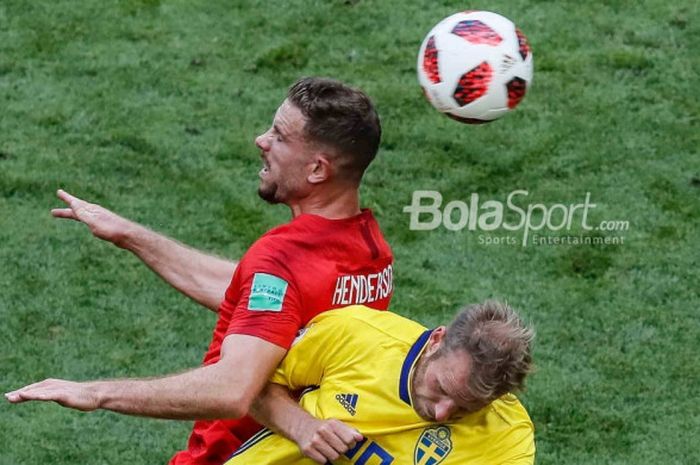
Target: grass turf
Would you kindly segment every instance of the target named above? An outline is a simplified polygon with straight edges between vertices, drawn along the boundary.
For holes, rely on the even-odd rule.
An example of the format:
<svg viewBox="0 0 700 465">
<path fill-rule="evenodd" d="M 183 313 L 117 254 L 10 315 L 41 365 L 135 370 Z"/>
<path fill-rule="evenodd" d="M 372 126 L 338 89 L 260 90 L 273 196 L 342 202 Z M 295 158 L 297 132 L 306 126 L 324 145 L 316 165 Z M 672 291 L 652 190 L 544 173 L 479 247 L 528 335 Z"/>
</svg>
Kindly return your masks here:
<svg viewBox="0 0 700 465">
<path fill-rule="evenodd" d="M 698 330 L 700 171 L 698 113 L 700 24 L 695 1 L 593 2 L 502 1 L 490 2 L 298 1 L 287 2 L 83 1 L 29 2 L 5 0 L 0 4 L 0 171 L 0 370 L 5 391 L 45 377 L 81 379 L 162 374 L 197 366 L 208 342 L 215 317 L 166 287 L 132 257 L 92 238 L 82 226 L 49 218 L 48 209 L 59 204 L 53 193 L 59 186 L 195 246 L 236 258 L 266 229 L 289 218 L 285 208 L 265 206 L 255 195 L 259 162 L 251 139 L 266 128 L 289 83 L 303 75 L 330 75 L 365 89 L 376 102 L 385 127 L 381 153 L 364 180 L 363 201 L 376 211 L 396 255 L 396 290 L 392 309 L 430 325 L 445 321 L 462 303 L 500 296 L 520 308 L 539 329 L 535 356 L 538 367 L 523 398 L 536 424 L 539 464 L 691 464 L 700 456 L 700 447 L 688 435 L 700 428 Z M 495 10 L 514 19 L 529 38 L 535 54 L 535 84 L 517 112 L 489 125 L 468 128 L 436 114 L 423 100 L 415 80 L 415 54 L 423 36 L 441 17 L 465 8 Z M 162 463 L 184 445 L 190 424 L 124 417 L 102 412 L 83 414 L 40 403 L 16 406 L 0 403 L 1 464 Z M 587 191 L 597 206 L 591 220 L 629 220 L 624 244 L 616 246 L 487 245 L 482 242 L 509 232 L 410 231 L 404 209 L 416 189 L 439 190 L 447 200 L 467 200 L 473 191 L 485 199 L 503 200 L 514 189 L 528 189 L 530 202 L 557 203 L 581 202 Z"/>
</svg>

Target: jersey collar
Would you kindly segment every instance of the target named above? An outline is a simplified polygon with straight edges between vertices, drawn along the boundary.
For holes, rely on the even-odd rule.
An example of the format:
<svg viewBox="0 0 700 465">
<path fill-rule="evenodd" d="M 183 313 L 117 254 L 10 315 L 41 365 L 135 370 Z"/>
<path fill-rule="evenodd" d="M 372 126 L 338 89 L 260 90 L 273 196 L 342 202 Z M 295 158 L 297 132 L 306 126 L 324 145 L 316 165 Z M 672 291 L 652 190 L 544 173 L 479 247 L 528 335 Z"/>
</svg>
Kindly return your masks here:
<svg viewBox="0 0 700 465">
<path fill-rule="evenodd" d="M 399 396 L 405 403 L 412 406 L 410 385 L 413 371 L 417 361 L 424 349 L 433 331 L 432 329 L 423 332 L 411 347 L 406 357 L 402 366 L 399 383 Z"/>
</svg>

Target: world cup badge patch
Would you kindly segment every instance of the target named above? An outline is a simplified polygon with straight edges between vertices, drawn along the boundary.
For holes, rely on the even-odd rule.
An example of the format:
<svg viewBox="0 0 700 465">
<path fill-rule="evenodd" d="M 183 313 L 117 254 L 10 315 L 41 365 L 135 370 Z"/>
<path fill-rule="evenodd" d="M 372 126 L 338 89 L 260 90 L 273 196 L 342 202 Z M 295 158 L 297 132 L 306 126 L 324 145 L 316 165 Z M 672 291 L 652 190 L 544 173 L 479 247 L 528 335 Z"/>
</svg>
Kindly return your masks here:
<svg viewBox="0 0 700 465">
<path fill-rule="evenodd" d="M 288 284 L 285 280 L 273 275 L 265 273 L 255 273 L 253 279 L 251 290 L 248 302 L 248 310 L 255 311 L 260 311 L 281 312 L 282 310 L 284 299 Z"/>
<path fill-rule="evenodd" d="M 419 437 L 414 452 L 414 465 L 437 465 L 445 459 L 452 449 L 451 433 L 449 427 L 445 426 L 438 426 L 436 427 L 426 428 Z"/>
</svg>

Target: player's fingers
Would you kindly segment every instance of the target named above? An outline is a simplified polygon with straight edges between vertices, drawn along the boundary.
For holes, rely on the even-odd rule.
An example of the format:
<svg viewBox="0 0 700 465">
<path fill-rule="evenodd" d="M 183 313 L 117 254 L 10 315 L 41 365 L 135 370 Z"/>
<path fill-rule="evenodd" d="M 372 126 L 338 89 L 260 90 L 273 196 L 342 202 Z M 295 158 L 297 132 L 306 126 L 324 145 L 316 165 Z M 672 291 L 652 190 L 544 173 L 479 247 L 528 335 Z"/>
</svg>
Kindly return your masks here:
<svg viewBox="0 0 700 465">
<path fill-rule="evenodd" d="M 355 446 L 357 442 L 361 441 L 363 437 L 357 430 L 351 427 L 339 420 L 331 420 L 330 424 L 334 433 L 342 442 L 345 446 L 345 449 L 341 452 L 345 452 L 346 450 Z"/>
<path fill-rule="evenodd" d="M 66 393 L 65 388 L 66 382 L 58 379 L 47 379 L 25 386 L 16 390 L 5 394 L 6 399 L 13 403 L 36 400 L 43 401 L 59 401 Z"/>
<path fill-rule="evenodd" d="M 61 189 L 57 190 L 57 196 L 71 207 L 73 208 L 78 206 L 86 202 L 76 197 Z"/>
<path fill-rule="evenodd" d="M 65 382 L 61 380 L 57 379 L 48 378 L 25 386 L 21 388 L 14 391 L 24 396 L 29 393 L 36 391 L 49 391 L 59 389 L 63 386 Z"/>
<path fill-rule="evenodd" d="M 19 403 L 24 401 L 24 400 L 18 391 L 15 391 L 11 392 L 5 393 L 5 398 L 11 403 Z"/>
<path fill-rule="evenodd" d="M 344 441 L 342 437 L 335 431 L 326 431 L 322 433 L 322 438 L 324 443 L 331 448 L 335 453 L 339 455 L 345 452 L 353 446 L 355 442 L 351 440 L 348 442 Z M 354 443 L 350 446 L 349 442 Z M 332 458 L 327 456 L 330 460 Z"/>
<path fill-rule="evenodd" d="M 324 441 L 316 444 L 316 450 L 324 457 L 326 461 L 332 461 L 337 459 L 341 455 L 338 451 L 328 443 Z M 325 463 L 324 461 L 320 463 Z"/>
<path fill-rule="evenodd" d="M 343 443 L 348 449 L 354 447 L 356 443 L 362 440 L 363 436 L 357 431 L 351 428 L 342 428 L 341 430 L 337 431 L 337 435 Z"/>
<path fill-rule="evenodd" d="M 313 460 L 317 463 L 325 465 L 329 461 L 326 457 L 321 451 L 318 444 L 313 441 L 303 446 L 300 445 L 300 449 L 305 456 Z"/>
<path fill-rule="evenodd" d="M 51 212 L 52 216 L 58 218 L 66 218 L 70 219 L 77 220 L 77 218 L 73 210 L 69 208 L 55 208 L 57 209 L 52 209 Z"/>
<path fill-rule="evenodd" d="M 45 391 L 40 388 L 22 388 L 22 389 L 5 394 L 6 399 L 12 403 L 17 403 L 34 400 L 53 400 L 53 397 L 50 392 Z"/>
<path fill-rule="evenodd" d="M 20 388 L 13 391 L 12 392 L 18 393 L 22 392 L 38 387 L 46 385 L 50 380 L 51 379 L 46 379 L 41 381 L 40 381 L 30 384 L 24 386 Z"/>
<path fill-rule="evenodd" d="M 58 393 L 54 392 L 50 390 L 46 390 L 36 389 L 38 390 L 23 391 L 19 393 L 19 394 L 23 401 L 54 401 L 59 398 Z"/>
</svg>

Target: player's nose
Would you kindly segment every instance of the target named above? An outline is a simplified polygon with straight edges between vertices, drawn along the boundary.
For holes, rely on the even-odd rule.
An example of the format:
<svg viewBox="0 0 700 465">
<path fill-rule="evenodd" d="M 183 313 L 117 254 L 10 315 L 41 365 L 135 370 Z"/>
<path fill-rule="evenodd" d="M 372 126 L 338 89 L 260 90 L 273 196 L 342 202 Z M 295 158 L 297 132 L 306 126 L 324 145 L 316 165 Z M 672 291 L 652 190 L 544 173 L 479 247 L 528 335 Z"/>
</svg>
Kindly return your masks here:
<svg viewBox="0 0 700 465">
<path fill-rule="evenodd" d="M 450 399 L 443 399 L 435 404 L 435 418 L 437 422 L 443 422 L 448 420 L 457 410 L 457 406 L 455 402 Z"/>
<path fill-rule="evenodd" d="M 268 134 L 269 130 L 264 133 L 259 135 L 255 138 L 255 145 L 259 148 L 264 151 L 268 151 L 270 147 Z"/>
</svg>

